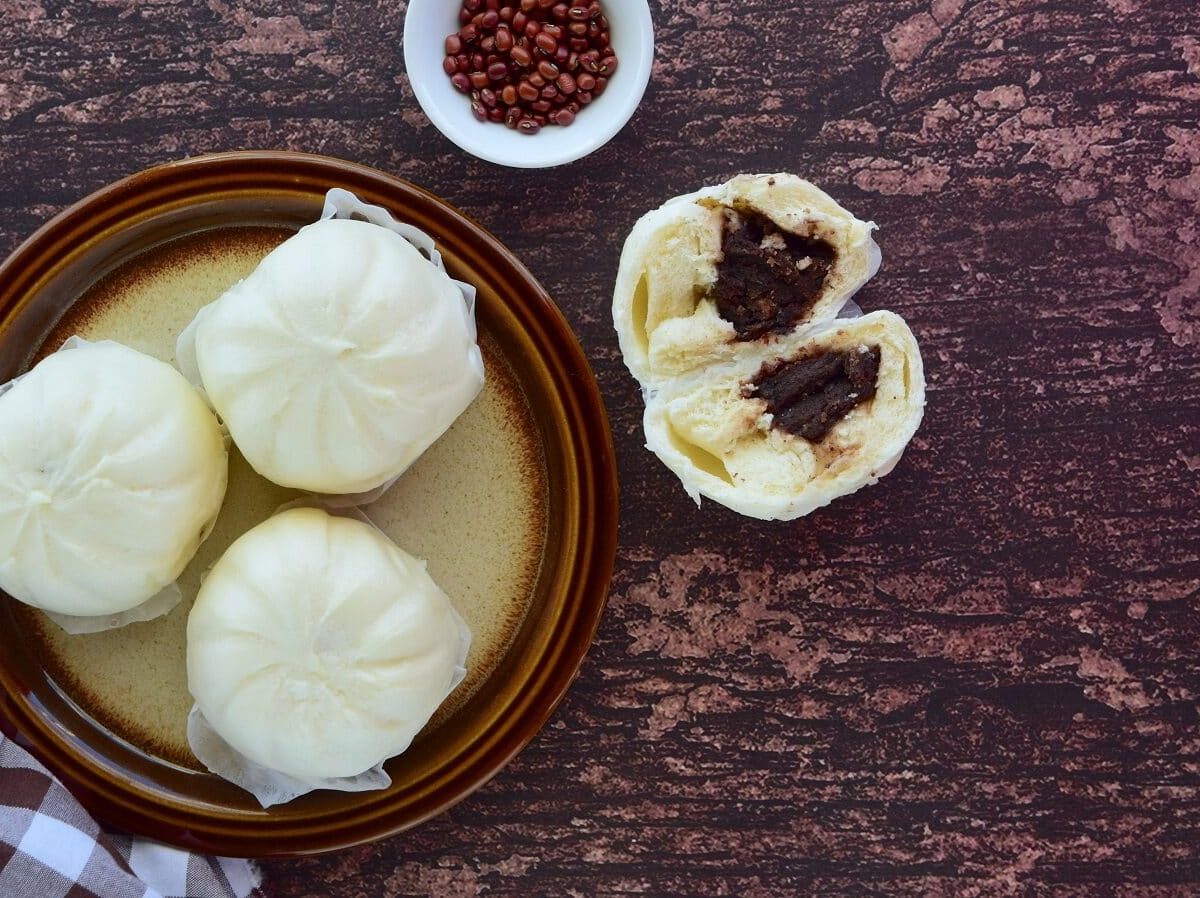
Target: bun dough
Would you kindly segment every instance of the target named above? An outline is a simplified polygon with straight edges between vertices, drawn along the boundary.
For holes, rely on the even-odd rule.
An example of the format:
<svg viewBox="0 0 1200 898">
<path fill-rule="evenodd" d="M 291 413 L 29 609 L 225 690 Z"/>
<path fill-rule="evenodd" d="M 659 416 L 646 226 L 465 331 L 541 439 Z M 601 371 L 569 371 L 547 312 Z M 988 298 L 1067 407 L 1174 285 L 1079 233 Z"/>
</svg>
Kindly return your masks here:
<svg viewBox="0 0 1200 898">
<path fill-rule="evenodd" d="M 371 525 L 311 508 L 297 508 L 278 514 L 239 538 L 209 572 L 187 622 L 188 685 L 202 715 L 228 744 L 255 763 L 302 780 L 354 776 L 405 750 L 461 678 L 470 635 L 446 596 L 427 574 L 424 563 L 404 553 Z"/>
<path fill-rule="evenodd" d="M 177 578 L 211 528 L 223 500 L 227 481 L 227 451 L 220 425 L 195 389 L 171 366 L 115 342 L 80 343 L 50 355 L 0 395 L 0 587 L 19 600 L 48 611 L 71 616 L 113 615 L 143 603 Z"/>
<path fill-rule="evenodd" d="M 836 257 L 813 304 L 792 322 L 792 328 L 833 317 L 879 267 L 881 253 L 870 235 L 875 225 L 859 220 L 814 185 L 794 175 L 780 173 L 769 175 L 740 175 L 723 184 L 672 199 L 639 219 L 624 243 L 614 292 L 613 317 L 625 363 L 636 379 L 647 388 L 697 367 L 729 359 L 737 342 L 735 325 L 721 316 L 711 295 L 722 256 L 722 238 L 728 211 L 737 210 L 762 214 L 783 232 L 823 241 L 834 249 Z"/>
<path fill-rule="evenodd" d="M 771 351 L 749 343 L 731 363 L 685 380 L 647 400 L 644 422 L 647 446 L 677 475 L 692 498 L 706 496 L 742 514 L 761 519 L 793 520 L 877 480 L 893 469 L 922 419 L 924 400 L 923 366 L 915 338 L 900 316 L 881 310 L 856 319 L 841 319 L 810 327 Z M 766 369 L 828 352 L 854 352 L 866 347 L 879 347 L 880 360 L 874 397 L 850 410 L 819 441 L 811 441 L 778 427 L 765 399 L 755 393 L 752 382 Z"/>
<path fill-rule="evenodd" d="M 394 479 L 446 430 L 481 390 L 484 374 L 472 314 L 459 287 L 401 236 L 385 227 L 350 219 L 327 219 L 308 225 L 269 254 L 254 272 L 202 312 L 183 337 L 194 342 L 195 361 L 204 388 L 239 448 L 256 471 L 280 485 L 329 494 L 363 493 Z M 190 354 L 181 337 L 180 359 Z"/>
</svg>

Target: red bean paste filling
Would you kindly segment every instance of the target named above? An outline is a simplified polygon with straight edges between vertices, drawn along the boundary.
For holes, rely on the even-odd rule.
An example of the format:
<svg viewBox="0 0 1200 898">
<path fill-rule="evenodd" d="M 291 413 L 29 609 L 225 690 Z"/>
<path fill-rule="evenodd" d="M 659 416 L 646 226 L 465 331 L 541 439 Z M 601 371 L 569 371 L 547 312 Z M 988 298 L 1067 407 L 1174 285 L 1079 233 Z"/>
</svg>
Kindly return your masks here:
<svg viewBox="0 0 1200 898">
<path fill-rule="evenodd" d="M 767 400 L 768 410 L 774 417 L 773 426 L 812 442 L 818 442 L 826 436 L 833 426 L 858 405 L 875 396 L 880 359 L 879 346 L 863 347 L 844 352 L 829 352 L 766 368 L 750 386 L 747 392 Z"/>
<path fill-rule="evenodd" d="M 766 335 L 789 332 L 820 298 L 825 280 L 836 259 L 836 250 L 827 242 L 783 230 L 764 214 L 751 209 L 726 210 L 722 246 L 723 257 L 718 267 L 717 279 L 711 295 L 721 316 L 733 324 L 737 339 L 744 341 L 755 340 Z"/>
</svg>

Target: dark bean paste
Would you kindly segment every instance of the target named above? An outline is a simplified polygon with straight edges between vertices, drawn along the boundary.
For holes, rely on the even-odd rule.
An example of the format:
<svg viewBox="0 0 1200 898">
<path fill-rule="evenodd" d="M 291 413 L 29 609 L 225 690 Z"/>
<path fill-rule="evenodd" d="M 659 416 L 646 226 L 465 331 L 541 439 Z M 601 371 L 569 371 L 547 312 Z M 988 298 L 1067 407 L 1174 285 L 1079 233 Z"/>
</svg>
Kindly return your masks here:
<svg viewBox="0 0 1200 898">
<path fill-rule="evenodd" d="M 820 297 L 824 283 L 836 259 L 836 250 L 827 242 L 782 230 L 767 216 L 752 209 L 726 210 L 722 244 L 723 257 L 718 267 L 717 279 L 711 295 L 721 316 L 733 324 L 738 340 L 755 340 L 765 335 L 790 331 Z"/>
<path fill-rule="evenodd" d="M 844 352 L 829 352 L 765 368 L 747 389 L 747 393 L 767 400 L 768 410 L 774 417 L 773 426 L 813 442 L 821 441 L 834 426 L 854 408 L 875 396 L 881 349 L 875 346 L 858 348 Z"/>
</svg>

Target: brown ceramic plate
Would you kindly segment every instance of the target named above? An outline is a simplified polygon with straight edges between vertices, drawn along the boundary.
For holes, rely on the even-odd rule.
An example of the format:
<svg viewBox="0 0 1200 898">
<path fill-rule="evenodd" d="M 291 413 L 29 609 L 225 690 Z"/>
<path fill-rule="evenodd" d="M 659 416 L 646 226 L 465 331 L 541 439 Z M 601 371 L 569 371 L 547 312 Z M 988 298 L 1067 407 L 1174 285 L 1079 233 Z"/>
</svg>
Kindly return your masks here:
<svg viewBox="0 0 1200 898">
<path fill-rule="evenodd" d="M 50 221 L 0 266 L 0 384 L 17 375 L 71 334 L 120 341 L 172 361 L 175 336 L 199 307 L 214 299 L 296 228 L 318 218 L 325 190 L 341 186 L 428 232 L 436 239 L 451 275 L 477 285 L 479 326 L 488 378 L 483 395 L 368 514 L 401 545 L 428 560 L 430 571 L 459 607 L 475 633 L 468 678 L 407 752 L 387 764 L 393 786 L 374 793 L 317 792 L 264 812 L 249 795 L 199 769 L 187 748 L 184 624 L 200 575 L 231 541 L 292 495 L 259 479 L 235 453 L 229 493 L 216 530 L 180 581 L 188 601 L 165 618 L 102 634 L 69 638 L 38 613 L 0 594 L 0 724 L 53 770 L 95 815 L 110 825 L 186 847 L 224 854 L 262 857 L 311 853 L 363 843 L 416 825 L 459 801 L 494 775 L 543 725 L 576 674 L 603 611 L 615 553 L 617 510 L 616 470 L 606 414 L 588 363 L 562 314 L 525 268 L 481 227 L 428 193 L 371 169 L 327 158 L 288 153 L 250 152 L 196 158 L 152 169 L 103 189 Z"/>
</svg>

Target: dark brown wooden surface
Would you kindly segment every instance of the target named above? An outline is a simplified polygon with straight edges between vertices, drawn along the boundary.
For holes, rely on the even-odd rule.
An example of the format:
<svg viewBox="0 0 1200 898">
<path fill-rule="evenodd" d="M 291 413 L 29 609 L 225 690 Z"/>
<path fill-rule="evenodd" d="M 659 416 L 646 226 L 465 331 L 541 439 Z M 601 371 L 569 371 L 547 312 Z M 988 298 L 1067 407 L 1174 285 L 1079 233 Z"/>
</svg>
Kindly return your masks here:
<svg viewBox="0 0 1200 898">
<path fill-rule="evenodd" d="M 563 169 L 529 172 L 500 169 L 461 154 L 426 121 L 411 96 L 400 53 L 404 1 L 0 0 L 0 252 L 6 253 L 55 211 L 119 176 L 185 155 L 240 148 L 289 148 L 347 157 L 415 181 L 470 213 L 512 247 L 556 297 L 590 355 L 613 421 L 623 485 L 621 545 L 609 611 L 580 679 L 543 734 L 487 787 L 438 820 L 388 841 L 324 858 L 266 864 L 270 895 L 318 898 L 394 896 L 839 895 L 1159 897 L 1200 895 L 1200 46 L 1200 10 L 1193 0 L 654 0 L 659 52 L 649 93 L 632 123 L 601 152 Z M 885 265 L 859 302 L 905 315 L 922 343 L 929 383 L 927 419 L 897 471 L 878 485 L 796 523 L 765 525 L 689 501 L 667 470 L 641 448 L 639 392 L 621 364 L 608 308 L 622 238 L 640 213 L 671 196 L 743 171 L 800 172 L 879 225 Z"/>
</svg>

